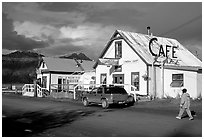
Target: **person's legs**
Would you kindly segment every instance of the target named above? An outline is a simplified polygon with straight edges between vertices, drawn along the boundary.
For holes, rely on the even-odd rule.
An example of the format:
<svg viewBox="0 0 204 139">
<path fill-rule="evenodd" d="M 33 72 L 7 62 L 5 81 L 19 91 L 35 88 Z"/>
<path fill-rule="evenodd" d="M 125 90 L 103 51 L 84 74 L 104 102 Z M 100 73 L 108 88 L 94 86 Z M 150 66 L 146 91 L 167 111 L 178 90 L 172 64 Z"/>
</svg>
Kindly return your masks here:
<svg viewBox="0 0 204 139">
<path fill-rule="evenodd" d="M 180 110 L 178 116 L 179 117 L 181 118 L 183 114 L 183 113 L 185 110 L 185 108 L 180 108 Z"/>
<path fill-rule="evenodd" d="M 192 117 L 191 112 L 189 108 L 186 108 L 186 111 L 188 115 L 190 118 L 189 120 L 193 119 L 193 115 Z"/>
</svg>

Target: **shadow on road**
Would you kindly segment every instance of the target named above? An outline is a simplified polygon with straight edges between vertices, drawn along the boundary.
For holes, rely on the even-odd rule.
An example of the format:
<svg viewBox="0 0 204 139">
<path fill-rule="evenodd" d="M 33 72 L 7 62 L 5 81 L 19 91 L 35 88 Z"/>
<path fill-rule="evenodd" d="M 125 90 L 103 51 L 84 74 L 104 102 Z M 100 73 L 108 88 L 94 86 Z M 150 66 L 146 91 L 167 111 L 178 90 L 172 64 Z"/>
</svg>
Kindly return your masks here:
<svg viewBox="0 0 204 139">
<path fill-rule="evenodd" d="M 10 117 L 6 117 L 2 118 L 2 136 L 5 137 L 17 137 L 30 136 L 35 135 L 42 132 L 47 129 L 54 128 L 62 126 L 66 124 L 69 124 L 78 119 L 81 117 L 90 115 L 96 111 L 86 111 L 76 110 L 74 111 L 67 111 L 49 112 L 45 112 L 47 113 L 40 111 L 27 113 Z"/>
</svg>

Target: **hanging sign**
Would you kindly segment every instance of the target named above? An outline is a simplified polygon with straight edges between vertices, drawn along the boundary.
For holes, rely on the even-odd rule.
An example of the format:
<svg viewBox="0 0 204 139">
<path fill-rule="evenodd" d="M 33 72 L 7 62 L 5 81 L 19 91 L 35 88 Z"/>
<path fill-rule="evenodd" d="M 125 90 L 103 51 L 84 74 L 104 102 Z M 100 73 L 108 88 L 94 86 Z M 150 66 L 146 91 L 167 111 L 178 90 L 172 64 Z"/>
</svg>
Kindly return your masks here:
<svg viewBox="0 0 204 139">
<path fill-rule="evenodd" d="M 124 64 L 132 63 L 136 63 L 140 60 L 136 59 L 132 59 L 134 60 L 125 60 L 121 61 L 121 65 Z"/>
<path fill-rule="evenodd" d="M 104 59 L 100 58 L 99 60 L 101 64 L 106 65 L 118 65 L 119 63 L 119 59 L 110 59 L 106 58 Z"/>
</svg>

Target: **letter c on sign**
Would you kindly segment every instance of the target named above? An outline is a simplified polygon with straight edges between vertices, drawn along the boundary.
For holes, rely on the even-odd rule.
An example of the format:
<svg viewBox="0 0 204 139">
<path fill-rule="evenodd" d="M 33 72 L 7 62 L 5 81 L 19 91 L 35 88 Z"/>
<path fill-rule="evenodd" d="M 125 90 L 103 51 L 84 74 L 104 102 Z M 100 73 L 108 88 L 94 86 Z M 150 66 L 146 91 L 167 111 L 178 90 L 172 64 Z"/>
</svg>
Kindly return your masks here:
<svg viewBox="0 0 204 139">
<path fill-rule="evenodd" d="M 157 41 L 157 38 L 152 38 L 149 43 L 149 47 L 150 53 L 154 56 L 158 56 L 154 53 L 153 52 L 151 48 L 151 43 L 152 45 L 153 41 Z"/>
</svg>

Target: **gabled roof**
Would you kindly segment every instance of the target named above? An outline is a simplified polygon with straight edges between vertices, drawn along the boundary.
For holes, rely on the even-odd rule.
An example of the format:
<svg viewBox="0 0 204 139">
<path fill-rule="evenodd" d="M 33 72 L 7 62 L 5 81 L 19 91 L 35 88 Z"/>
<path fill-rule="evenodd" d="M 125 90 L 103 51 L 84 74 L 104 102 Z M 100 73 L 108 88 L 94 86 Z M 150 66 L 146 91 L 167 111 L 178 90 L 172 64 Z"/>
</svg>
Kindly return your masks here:
<svg viewBox="0 0 204 139">
<path fill-rule="evenodd" d="M 57 58 L 47 57 L 43 57 L 43 61 L 44 61 L 49 71 L 64 72 L 71 72 L 82 71 L 82 69 L 81 68 L 77 66 L 77 64 L 74 59 L 69 59 Z M 81 64 L 82 68 L 83 66 L 84 71 L 91 71 L 94 69 L 92 68 L 94 63 L 93 61 L 89 61 L 83 60 L 83 62 Z"/>
<path fill-rule="evenodd" d="M 144 34 L 137 33 L 124 31 L 120 30 L 116 30 L 112 36 L 110 40 L 105 48 L 101 54 L 99 58 L 102 58 L 110 46 L 111 43 L 118 34 L 120 35 L 120 38 L 124 39 L 124 40 L 133 50 L 147 65 L 151 65 L 154 60 L 154 58 L 149 51 L 149 42 L 151 38 L 156 38 L 158 39 L 157 43 L 154 43 L 154 47 L 152 47 L 152 50 L 155 52 L 159 51 L 159 47 L 160 45 L 167 46 L 165 45 L 173 46 L 177 46 L 176 50 L 176 54 L 177 58 L 179 61 L 179 65 L 176 66 L 189 66 L 202 67 L 202 62 L 189 51 L 175 39 L 166 38 L 162 37 L 152 36 Z M 95 68 L 96 66 L 97 62 L 94 66 Z"/>
</svg>

